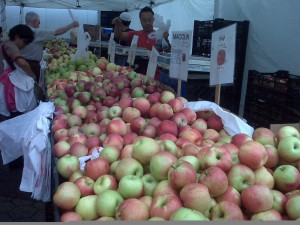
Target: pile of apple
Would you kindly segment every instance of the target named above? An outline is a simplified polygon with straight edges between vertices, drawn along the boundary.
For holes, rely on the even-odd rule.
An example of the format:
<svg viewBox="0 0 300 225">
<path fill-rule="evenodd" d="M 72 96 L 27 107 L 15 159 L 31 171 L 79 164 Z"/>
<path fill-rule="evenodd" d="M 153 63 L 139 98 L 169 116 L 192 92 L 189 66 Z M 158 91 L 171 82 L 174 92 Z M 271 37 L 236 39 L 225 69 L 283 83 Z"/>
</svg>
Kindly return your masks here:
<svg viewBox="0 0 300 225">
<path fill-rule="evenodd" d="M 60 211 L 62 221 L 89 220 L 295 220 L 300 218 L 300 135 L 296 127 L 284 126 L 275 135 L 269 128 L 256 128 L 252 136 L 240 133 L 230 137 L 223 126 L 222 119 L 212 111 L 204 111 L 196 112 L 183 106 L 187 100 L 161 88 L 159 82 L 137 73 L 125 67 L 120 67 L 102 58 L 97 67 L 84 71 L 73 71 L 68 78 L 54 80 L 48 87 L 48 96 L 53 99 L 58 114 L 54 119 L 51 128 L 54 140 L 53 153 L 57 158 L 57 169 L 61 182 L 54 194 L 53 201 Z M 96 152 L 100 155 L 84 162 L 82 159 Z"/>
</svg>

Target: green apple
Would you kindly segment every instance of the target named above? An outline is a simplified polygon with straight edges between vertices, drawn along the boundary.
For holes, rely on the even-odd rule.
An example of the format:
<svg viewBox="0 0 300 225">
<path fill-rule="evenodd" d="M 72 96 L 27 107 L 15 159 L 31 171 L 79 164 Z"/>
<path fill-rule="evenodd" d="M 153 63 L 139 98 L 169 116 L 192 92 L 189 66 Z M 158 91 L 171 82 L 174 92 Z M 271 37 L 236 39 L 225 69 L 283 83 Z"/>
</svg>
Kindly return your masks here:
<svg viewBox="0 0 300 225">
<path fill-rule="evenodd" d="M 138 177 L 142 177 L 144 173 L 144 170 L 141 164 L 136 160 L 132 158 L 122 158 L 116 167 L 115 172 L 117 180 L 119 180 L 123 177 L 127 175 L 134 175 Z"/>
<path fill-rule="evenodd" d="M 96 209 L 96 205 L 97 195 L 89 195 L 81 198 L 80 199 L 75 207 L 75 212 L 77 213 L 81 216 L 82 220 L 88 221 L 97 219 L 99 217 Z"/>
<path fill-rule="evenodd" d="M 144 195 L 147 196 L 153 196 L 154 191 L 158 183 L 158 182 L 152 175 L 148 173 L 149 174 L 146 174 L 141 178 L 143 182 L 144 188 Z"/>
<path fill-rule="evenodd" d="M 96 201 L 96 208 L 98 215 L 107 217 L 114 217 L 115 215 L 116 209 L 120 203 L 124 200 L 120 193 L 115 190 L 105 190 L 105 191 L 98 195 Z"/>
<path fill-rule="evenodd" d="M 120 179 L 118 188 L 119 192 L 125 199 L 132 198 L 138 198 L 142 196 L 144 191 L 144 188 L 142 179 L 140 177 L 133 175 L 126 175 Z"/>
<path fill-rule="evenodd" d="M 201 212 L 187 208 L 183 207 L 181 207 L 173 213 L 171 215 L 170 220 L 177 221 L 208 221 L 209 219 L 204 216 Z"/>
<path fill-rule="evenodd" d="M 300 217 L 300 196 L 296 196 L 291 198 L 287 201 L 286 206 L 286 211 L 289 217 L 293 220 L 298 220 Z"/>
<path fill-rule="evenodd" d="M 273 175 L 275 181 L 275 185 L 279 191 L 286 192 L 290 191 L 295 190 L 299 187 L 300 181 L 300 174 L 297 168 L 291 165 L 281 165 L 274 170 Z"/>
<path fill-rule="evenodd" d="M 285 161 L 291 163 L 292 163 L 296 162 L 300 160 L 300 139 L 299 137 L 289 136 L 281 139 L 278 145 L 278 153 L 281 158 Z"/>
<path fill-rule="evenodd" d="M 78 157 L 68 154 L 58 159 L 56 166 L 59 175 L 66 179 L 70 178 L 72 174 L 80 169 L 80 162 Z"/>
<path fill-rule="evenodd" d="M 142 165 L 146 165 L 150 164 L 150 161 L 153 156 L 158 152 L 160 151 L 160 148 L 158 142 L 152 138 L 144 137 L 134 143 L 133 148 L 132 154 L 133 158 L 139 161 Z"/>
<path fill-rule="evenodd" d="M 200 163 L 197 157 L 192 155 L 185 155 L 187 156 L 183 156 L 178 159 L 178 161 L 183 160 L 188 162 L 192 164 L 196 171 L 199 171 L 200 167 Z"/>
</svg>

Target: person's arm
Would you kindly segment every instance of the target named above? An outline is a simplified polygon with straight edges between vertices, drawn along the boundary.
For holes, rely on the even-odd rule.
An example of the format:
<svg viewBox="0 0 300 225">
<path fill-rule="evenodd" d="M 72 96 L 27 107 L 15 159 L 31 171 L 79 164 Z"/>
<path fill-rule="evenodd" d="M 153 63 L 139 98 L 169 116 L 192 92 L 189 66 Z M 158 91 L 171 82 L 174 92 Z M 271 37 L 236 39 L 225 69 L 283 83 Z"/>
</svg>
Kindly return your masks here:
<svg viewBox="0 0 300 225">
<path fill-rule="evenodd" d="M 28 75 L 34 78 L 34 79 L 36 78 L 35 75 L 31 69 L 31 68 L 27 61 L 23 58 L 19 52 L 15 52 L 11 54 L 10 57 L 12 61 L 13 62 L 14 62 Z"/>
<path fill-rule="evenodd" d="M 122 23 L 119 17 L 117 17 L 113 19 L 112 24 L 114 24 L 115 25 L 114 30 L 114 34 L 116 39 L 120 41 L 123 41 L 128 42 L 129 38 L 128 33 L 126 32 L 122 32 Z"/>
<path fill-rule="evenodd" d="M 65 33 L 71 29 L 75 27 L 78 27 L 79 25 L 80 24 L 76 21 L 73 22 L 66 26 L 59 28 L 55 30 L 54 35 L 57 36 Z"/>
</svg>

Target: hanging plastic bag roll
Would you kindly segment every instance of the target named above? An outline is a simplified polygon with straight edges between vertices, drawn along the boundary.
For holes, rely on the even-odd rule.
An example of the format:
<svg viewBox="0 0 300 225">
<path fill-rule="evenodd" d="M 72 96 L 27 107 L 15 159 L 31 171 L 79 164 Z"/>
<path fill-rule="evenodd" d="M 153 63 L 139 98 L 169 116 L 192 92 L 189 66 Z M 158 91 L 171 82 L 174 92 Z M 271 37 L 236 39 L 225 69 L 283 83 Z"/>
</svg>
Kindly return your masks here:
<svg viewBox="0 0 300 225">
<path fill-rule="evenodd" d="M 91 40 L 91 37 L 89 33 L 88 32 L 84 32 L 83 28 L 78 28 L 77 35 L 77 49 L 75 53 L 72 57 L 71 60 L 75 60 L 79 58 L 83 58 L 86 59 L 90 56 L 89 55 L 87 51 L 89 45 Z"/>
</svg>

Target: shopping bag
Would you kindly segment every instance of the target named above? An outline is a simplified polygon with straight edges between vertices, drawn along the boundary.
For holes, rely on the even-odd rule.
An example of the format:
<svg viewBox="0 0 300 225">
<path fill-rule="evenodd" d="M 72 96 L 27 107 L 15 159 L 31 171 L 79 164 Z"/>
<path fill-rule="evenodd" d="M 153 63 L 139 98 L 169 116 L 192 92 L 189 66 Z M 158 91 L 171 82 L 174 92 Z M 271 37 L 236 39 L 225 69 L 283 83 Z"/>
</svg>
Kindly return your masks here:
<svg viewBox="0 0 300 225">
<path fill-rule="evenodd" d="M 85 59 L 89 58 L 89 55 L 87 51 L 88 49 L 89 43 L 90 45 L 91 38 L 90 34 L 88 32 L 84 32 L 83 28 L 77 28 L 77 49 L 75 53 L 72 57 L 71 60 L 73 60 L 73 61 L 79 58 L 81 58 Z"/>
</svg>

